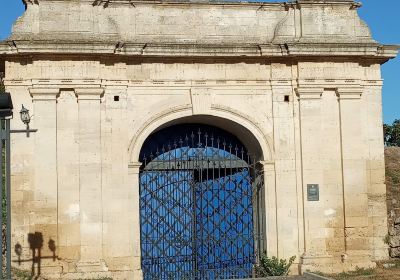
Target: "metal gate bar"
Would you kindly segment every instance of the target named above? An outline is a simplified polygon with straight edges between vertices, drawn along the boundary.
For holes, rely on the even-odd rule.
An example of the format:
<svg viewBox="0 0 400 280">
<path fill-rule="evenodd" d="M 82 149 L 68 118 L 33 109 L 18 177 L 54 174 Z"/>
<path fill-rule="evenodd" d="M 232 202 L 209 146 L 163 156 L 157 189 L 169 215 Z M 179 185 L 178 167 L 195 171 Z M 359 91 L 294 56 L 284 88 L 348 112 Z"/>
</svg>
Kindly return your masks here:
<svg viewBox="0 0 400 280">
<path fill-rule="evenodd" d="M 261 186 L 255 184 L 258 174 L 254 161 L 236 138 L 234 146 L 221 138 L 213 136 L 213 131 L 203 132 L 199 128 L 196 133 L 185 134 L 164 144 L 160 149 L 154 146 L 155 154 L 144 155 L 140 176 L 140 202 L 142 266 L 144 279 L 228 279 L 253 277 L 253 266 L 256 261 L 258 238 L 261 234 L 256 235 L 253 214 L 253 206 Z"/>
</svg>

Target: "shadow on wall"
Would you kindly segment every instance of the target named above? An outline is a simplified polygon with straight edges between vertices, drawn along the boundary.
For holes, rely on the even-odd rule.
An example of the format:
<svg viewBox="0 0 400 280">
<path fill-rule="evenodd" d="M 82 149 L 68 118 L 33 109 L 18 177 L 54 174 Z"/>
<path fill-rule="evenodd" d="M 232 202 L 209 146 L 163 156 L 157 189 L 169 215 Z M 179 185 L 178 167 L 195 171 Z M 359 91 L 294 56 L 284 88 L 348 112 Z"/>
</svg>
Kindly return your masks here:
<svg viewBox="0 0 400 280">
<path fill-rule="evenodd" d="M 32 258 L 28 259 L 21 259 L 22 252 L 23 250 L 22 245 L 18 243 L 14 246 L 14 250 L 19 259 L 13 261 L 14 263 L 18 263 L 19 267 L 23 262 L 31 262 L 31 275 L 33 279 L 37 279 L 41 274 L 41 259 L 51 259 L 55 262 L 57 258 L 56 253 L 56 246 L 54 240 L 50 239 L 47 244 L 49 249 L 52 253 L 52 256 L 42 256 L 41 252 L 43 248 L 43 242 L 44 244 L 43 236 L 41 232 L 37 232 L 33 233 L 28 233 L 28 241 L 30 246 L 31 254 Z"/>
</svg>

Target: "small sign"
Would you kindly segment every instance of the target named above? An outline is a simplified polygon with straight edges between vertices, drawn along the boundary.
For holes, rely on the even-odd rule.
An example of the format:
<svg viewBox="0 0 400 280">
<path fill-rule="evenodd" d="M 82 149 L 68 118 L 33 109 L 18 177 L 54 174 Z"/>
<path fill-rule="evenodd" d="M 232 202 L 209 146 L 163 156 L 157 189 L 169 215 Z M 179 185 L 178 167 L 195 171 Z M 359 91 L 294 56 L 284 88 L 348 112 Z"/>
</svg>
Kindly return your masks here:
<svg viewBox="0 0 400 280">
<path fill-rule="evenodd" d="M 319 185 L 317 184 L 307 184 L 307 200 L 310 201 L 319 201 Z"/>
</svg>

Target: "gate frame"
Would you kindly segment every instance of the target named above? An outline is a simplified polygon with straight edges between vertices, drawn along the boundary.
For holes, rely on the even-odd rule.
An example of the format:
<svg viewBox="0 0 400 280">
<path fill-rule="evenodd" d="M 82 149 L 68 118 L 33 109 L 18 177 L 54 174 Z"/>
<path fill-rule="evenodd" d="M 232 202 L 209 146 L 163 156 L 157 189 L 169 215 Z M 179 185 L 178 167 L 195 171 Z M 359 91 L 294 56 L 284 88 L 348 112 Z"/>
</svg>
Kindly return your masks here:
<svg viewBox="0 0 400 280">
<path fill-rule="evenodd" d="M 154 132 L 165 127 L 176 124 L 191 122 L 209 124 L 220 128 L 236 136 L 246 147 L 250 153 L 255 155 L 258 159 L 257 161 L 261 166 L 260 172 L 264 173 L 264 187 L 261 195 L 262 201 L 261 209 L 254 208 L 253 211 L 261 211 L 265 218 L 264 228 L 261 231 L 265 233 L 263 242 L 264 246 L 264 250 L 268 256 L 278 256 L 278 235 L 276 189 L 276 180 L 274 156 L 272 141 L 258 123 L 250 117 L 238 112 L 230 110 L 230 108 L 213 108 L 206 114 L 194 114 L 192 106 L 188 105 L 180 108 L 173 108 L 155 115 L 146 122 L 143 125 L 137 132 L 130 143 L 128 151 L 129 155 L 128 174 L 128 180 L 135 188 L 132 194 L 133 208 L 132 240 L 134 267 L 134 279 L 143 279 L 143 275 L 141 267 L 140 215 L 140 168 L 142 164 L 140 161 L 140 152 L 143 145 L 147 138 Z M 226 125 L 226 127 L 221 127 L 221 123 Z"/>
</svg>

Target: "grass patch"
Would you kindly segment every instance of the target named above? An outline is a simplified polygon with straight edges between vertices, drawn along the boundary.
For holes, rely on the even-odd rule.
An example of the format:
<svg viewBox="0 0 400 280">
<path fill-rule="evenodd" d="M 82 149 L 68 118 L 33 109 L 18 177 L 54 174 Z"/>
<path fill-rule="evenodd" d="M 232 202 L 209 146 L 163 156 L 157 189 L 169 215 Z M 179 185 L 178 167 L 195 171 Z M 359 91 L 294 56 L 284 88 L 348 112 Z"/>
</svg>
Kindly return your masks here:
<svg viewBox="0 0 400 280">
<path fill-rule="evenodd" d="M 31 280 L 35 278 L 33 277 L 32 277 L 30 272 L 22 270 L 17 269 L 13 269 L 12 271 L 13 279 L 20 280 Z"/>
<path fill-rule="evenodd" d="M 393 269 L 400 269 L 400 259 L 392 259 L 389 261 L 385 261 L 377 262 L 377 266 L 382 269 L 388 270 Z"/>
<path fill-rule="evenodd" d="M 338 280 L 342 280 L 351 279 L 355 277 L 358 277 L 363 276 L 361 277 L 375 276 L 376 274 L 376 269 L 372 268 L 358 268 L 357 266 L 356 270 L 347 272 L 344 272 L 336 274 L 328 274 L 317 271 L 318 272 L 312 272 L 315 274 L 326 277 L 331 278 Z"/>
<path fill-rule="evenodd" d="M 340 280 L 343 279 L 348 279 L 357 276 L 371 276 L 375 275 L 375 269 L 369 268 L 368 269 L 362 268 L 356 268 L 356 270 L 354 271 L 345 272 L 339 273 L 335 278 Z"/>
</svg>

